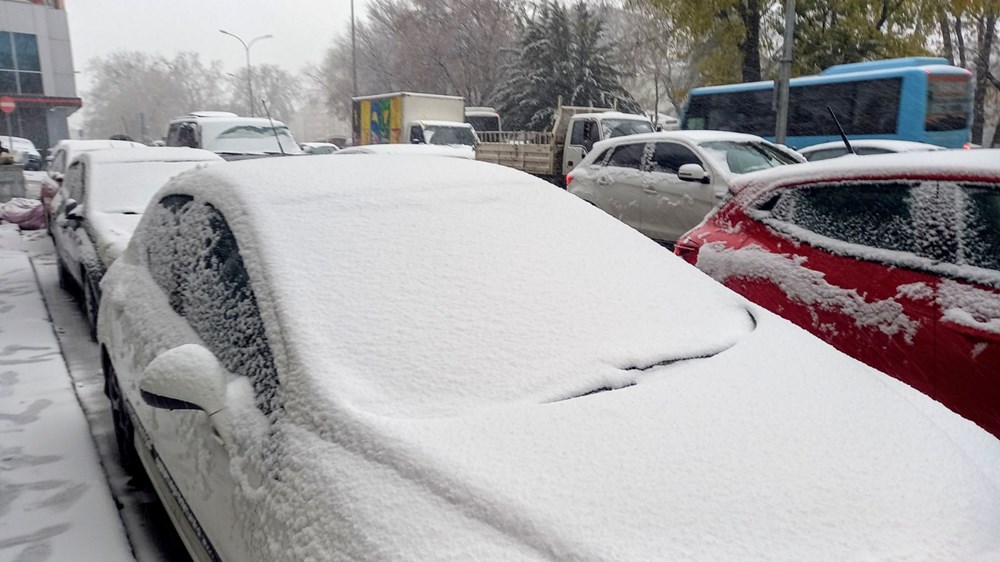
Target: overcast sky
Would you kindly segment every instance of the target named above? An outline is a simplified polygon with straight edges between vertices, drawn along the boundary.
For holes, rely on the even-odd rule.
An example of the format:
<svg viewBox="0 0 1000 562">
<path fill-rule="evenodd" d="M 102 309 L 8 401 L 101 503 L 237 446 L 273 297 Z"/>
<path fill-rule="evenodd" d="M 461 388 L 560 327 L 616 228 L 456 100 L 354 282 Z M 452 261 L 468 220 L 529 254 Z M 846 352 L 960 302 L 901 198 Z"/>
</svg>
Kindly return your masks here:
<svg viewBox="0 0 1000 562">
<path fill-rule="evenodd" d="M 86 70 L 90 59 L 122 49 L 159 53 L 169 57 L 180 51 L 197 51 L 204 61 L 220 60 L 229 72 L 245 65 L 245 50 L 236 39 L 219 33 L 219 29 L 225 29 L 247 40 L 270 33 L 274 38 L 258 41 L 251 49 L 251 64 L 266 63 L 275 64 L 294 74 L 308 63 L 318 63 L 336 35 L 347 31 L 350 20 L 350 0 L 66 0 L 75 67 L 81 73 L 77 75 L 78 95 L 83 95 L 89 87 Z M 356 18 L 361 19 L 366 12 L 367 0 L 355 0 Z"/>
</svg>

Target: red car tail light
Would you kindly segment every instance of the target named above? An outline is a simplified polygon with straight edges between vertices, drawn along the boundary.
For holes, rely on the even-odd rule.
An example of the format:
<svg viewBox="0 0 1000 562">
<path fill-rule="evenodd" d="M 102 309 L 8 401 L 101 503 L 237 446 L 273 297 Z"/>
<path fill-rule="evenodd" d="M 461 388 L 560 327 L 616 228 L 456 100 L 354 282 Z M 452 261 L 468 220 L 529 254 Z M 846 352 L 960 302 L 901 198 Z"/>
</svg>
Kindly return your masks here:
<svg viewBox="0 0 1000 562">
<path fill-rule="evenodd" d="M 568 189 L 573 179 L 573 178 L 572 174 L 567 174 L 565 180 L 565 187 Z"/>
</svg>

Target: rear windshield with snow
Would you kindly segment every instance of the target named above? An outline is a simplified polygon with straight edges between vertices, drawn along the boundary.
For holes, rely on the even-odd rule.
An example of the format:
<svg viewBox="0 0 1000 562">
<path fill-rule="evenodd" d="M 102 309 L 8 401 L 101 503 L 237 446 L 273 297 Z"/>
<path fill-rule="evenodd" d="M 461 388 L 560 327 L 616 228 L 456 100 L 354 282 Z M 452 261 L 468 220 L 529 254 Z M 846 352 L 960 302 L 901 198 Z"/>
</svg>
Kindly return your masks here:
<svg viewBox="0 0 1000 562">
<path fill-rule="evenodd" d="M 214 123 L 206 122 L 201 125 L 201 138 L 202 148 L 219 153 L 282 154 L 302 154 L 301 150 L 287 127 L 283 125 L 270 126 L 244 123 Z"/>
</svg>

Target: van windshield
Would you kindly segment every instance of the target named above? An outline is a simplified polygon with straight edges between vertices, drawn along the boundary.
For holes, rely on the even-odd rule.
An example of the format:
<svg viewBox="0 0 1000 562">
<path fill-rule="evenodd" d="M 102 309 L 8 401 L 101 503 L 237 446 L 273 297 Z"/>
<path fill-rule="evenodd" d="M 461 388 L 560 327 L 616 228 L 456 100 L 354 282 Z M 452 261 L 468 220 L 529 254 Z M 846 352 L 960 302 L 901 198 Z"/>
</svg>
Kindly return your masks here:
<svg viewBox="0 0 1000 562">
<path fill-rule="evenodd" d="M 629 119 L 602 119 L 602 127 L 604 130 L 604 139 L 635 134 L 649 133 L 653 132 L 652 124 L 649 120 Z"/>
<path fill-rule="evenodd" d="M 202 123 L 202 148 L 208 150 L 219 153 L 254 154 L 302 154 L 302 151 L 286 125 L 276 123 L 273 128 L 268 124 L 230 123 Z"/>
<path fill-rule="evenodd" d="M 475 146 L 477 142 L 477 138 L 471 127 L 440 125 L 424 125 L 424 132 L 425 140 L 428 144 L 437 145 L 460 145 Z"/>
</svg>

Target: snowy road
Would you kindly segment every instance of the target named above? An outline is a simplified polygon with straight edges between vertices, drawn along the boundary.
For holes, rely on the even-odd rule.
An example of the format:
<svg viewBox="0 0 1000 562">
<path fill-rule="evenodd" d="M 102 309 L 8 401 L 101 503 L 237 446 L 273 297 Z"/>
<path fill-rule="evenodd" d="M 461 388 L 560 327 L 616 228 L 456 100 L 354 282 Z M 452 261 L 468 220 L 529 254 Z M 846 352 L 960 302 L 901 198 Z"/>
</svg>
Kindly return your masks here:
<svg viewBox="0 0 1000 562">
<path fill-rule="evenodd" d="M 23 232 L 20 237 L 7 225 L 0 225 L 0 458 L 0 561 L 87 560 L 128 560 L 133 557 L 141 562 L 188 559 L 183 546 L 152 490 L 136 486 L 118 465 L 109 404 L 104 394 L 98 347 L 90 341 L 85 321 L 74 298 L 59 288 L 51 241 L 41 232 Z"/>
</svg>

